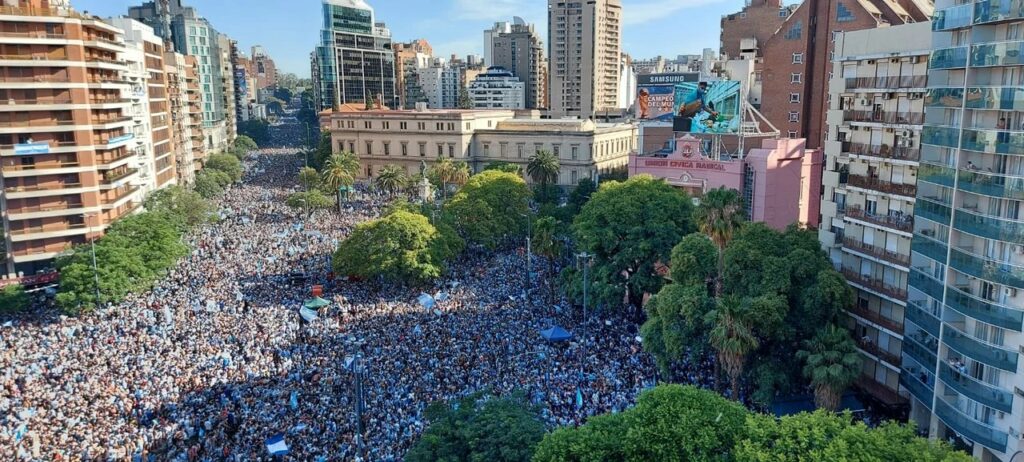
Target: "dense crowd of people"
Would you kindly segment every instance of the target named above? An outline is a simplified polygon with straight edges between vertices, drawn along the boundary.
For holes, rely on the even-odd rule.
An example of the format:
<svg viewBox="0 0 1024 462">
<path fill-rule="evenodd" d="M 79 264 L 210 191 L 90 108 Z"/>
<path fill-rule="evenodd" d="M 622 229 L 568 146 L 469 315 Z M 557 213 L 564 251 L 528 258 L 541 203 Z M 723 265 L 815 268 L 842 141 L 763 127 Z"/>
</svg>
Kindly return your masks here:
<svg viewBox="0 0 1024 462">
<path fill-rule="evenodd" d="M 470 253 L 453 264 L 448 276 L 431 290 L 435 303 L 428 307 L 418 300 L 421 291 L 331 277 L 330 254 L 356 224 L 379 216 L 386 203 L 371 194 L 360 194 L 347 203 L 343 215 L 334 210 L 307 212 L 286 207 L 284 197 L 298 189 L 295 177 L 302 160 L 292 149 L 273 149 L 251 154 L 244 183 L 229 190 L 218 204 L 221 220 L 188 236 L 192 250 L 153 290 L 80 318 L 40 319 L 20 318 L 0 328 L 0 460 L 88 460 L 259 461 L 272 459 L 263 442 L 272 435 L 284 434 L 291 460 L 400 460 L 426 425 L 421 414 L 428 404 L 483 390 L 505 393 L 523 389 L 543 410 L 543 417 L 551 426 L 578 424 L 590 415 L 627 408 L 639 392 L 655 383 L 655 367 L 641 348 L 635 324 L 606 314 L 583 323 L 578 309 L 542 303 L 543 295 L 524 293 L 525 256 L 520 252 Z M 364 439 L 357 441 L 355 378 L 346 361 L 357 355 L 363 359 Z M 314 285 L 322 285 L 329 305 L 319 310 L 317 319 L 304 323 L 297 311 Z M 560 344 L 545 343 L 538 331 L 558 324 L 572 331 L 574 340 Z"/>
</svg>

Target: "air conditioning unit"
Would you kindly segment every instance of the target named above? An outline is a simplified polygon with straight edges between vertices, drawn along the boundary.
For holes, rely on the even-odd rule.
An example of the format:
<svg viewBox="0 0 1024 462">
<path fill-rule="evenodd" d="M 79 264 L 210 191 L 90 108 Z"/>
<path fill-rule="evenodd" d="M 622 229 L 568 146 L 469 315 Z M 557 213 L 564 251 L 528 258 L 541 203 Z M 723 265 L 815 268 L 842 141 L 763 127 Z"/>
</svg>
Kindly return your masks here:
<svg viewBox="0 0 1024 462">
<path fill-rule="evenodd" d="M 1005 290 L 1006 295 L 1009 297 L 1016 297 L 1019 289 L 1008 287 Z"/>
<path fill-rule="evenodd" d="M 870 103 L 868 99 L 864 98 L 860 100 L 860 105 L 863 106 L 870 106 Z"/>
<path fill-rule="evenodd" d="M 903 130 L 902 132 L 901 130 L 900 136 L 904 138 L 908 138 L 912 137 L 912 132 L 909 130 Z"/>
<path fill-rule="evenodd" d="M 867 64 L 871 65 L 869 64 L 875 64 L 875 60 L 869 60 L 868 59 Z"/>
<path fill-rule="evenodd" d="M 920 61 L 920 57 L 918 56 L 911 56 L 908 62 L 912 64 L 916 64 Z"/>
<path fill-rule="evenodd" d="M 896 98 L 894 93 L 887 93 L 884 95 L 884 99 L 889 100 Z"/>
</svg>

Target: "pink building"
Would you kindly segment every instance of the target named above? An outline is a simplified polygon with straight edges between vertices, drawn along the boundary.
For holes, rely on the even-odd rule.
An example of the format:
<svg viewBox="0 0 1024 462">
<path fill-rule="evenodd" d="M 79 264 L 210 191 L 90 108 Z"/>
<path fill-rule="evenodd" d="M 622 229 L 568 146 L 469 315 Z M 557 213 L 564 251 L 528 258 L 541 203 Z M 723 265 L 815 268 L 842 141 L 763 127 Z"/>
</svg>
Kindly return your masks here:
<svg viewBox="0 0 1024 462">
<path fill-rule="evenodd" d="M 784 138 L 763 139 L 760 147 L 750 149 L 743 160 L 715 160 L 703 152 L 701 139 L 686 135 L 672 141 L 665 150 L 630 156 L 629 176 L 647 174 L 680 188 L 697 197 L 709 190 L 724 187 L 740 191 L 745 203 L 748 219 L 762 222 L 780 230 L 796 222 L 805 227 L 817 228 L 820 203 L 822 152 L 805 148 L 805 140 Z"/>
</svg>

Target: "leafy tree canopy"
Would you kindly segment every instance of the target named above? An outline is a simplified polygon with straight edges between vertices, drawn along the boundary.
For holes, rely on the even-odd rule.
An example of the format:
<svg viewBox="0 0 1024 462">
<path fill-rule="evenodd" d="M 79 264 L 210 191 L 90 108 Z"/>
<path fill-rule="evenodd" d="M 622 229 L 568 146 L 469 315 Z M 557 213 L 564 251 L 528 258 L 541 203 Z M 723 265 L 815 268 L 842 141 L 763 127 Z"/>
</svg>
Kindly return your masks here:
<svg viewBox="0 0 1024 462">
<path fill-rule="evenodd" d="M 230 178 L 223 172 L 208 170 L 203 170 L 196 174 L 195 182 L 192 189 L 204 199 L 212 199 L 217 197 L 224 192 L 224 187 L 221 183 L 225 180 L 230 185 Z"/>
<path fill-rule="evenodd" d="M 251 137 L 244 135 L 238 135 L 233 144 L 235 148 L 240 149 L 246 152 L 250 151 L 254 151 L 260 148 L 258 145 Z"/>
<path fill-rule="evenodd" d="M 358 225 L 351 235 L 342 242 L 334 255 L 333 267 L 337 274 L 356 276 L 365 279 L 379 278 L 389 282 L 415 285 L 424 283 L 441 275 L 445 268 L 445 258 L 451 256 L 451 248 L 457 246 L 429 223 L 425 216 L 399 210 L 380 219 Z"/>
<path fill-rule="evenodd" d="M 144 206 L 147 211 L 161 213 L 174 218 L 183 231 L 213 221 L 215 217 L 215 211 L 212 205 L 197 192 L 188 190 L 180 186 L 173 186 L 153 192 L 145 201 Z"/>
<path fill-rule="evenodd" d="M 525 182 L 521 177 L 503 171 L 487 170 L 471 177 L 466 184 L 445 205 L 445 212 L 452 224 L 466 240 L 492 248 L 509 238 L 523 234 L 526 229 L 528 202 L 530 194 Z"/>
<path fill-rule="evenodd" d="M 513 174 L 518 175 L 522 175 L 522 168 L 518 165 L 513 163 L 501 161 L 490 162 L 484 166 L 484 171 L 492 170 L 496 170 Z"/>
<path fill-rule="evenodd" d="M 544 436 L 544 425 L 540 418 L 539 409 L 531 404 L 521 393 L 499 399 L 479 392 L 453 403 L 435 403 L 426 409 L 425 415 L 430 425 L 404 458 L 409 462 L 461 461 L 472 462 L 526 462 L 530 460 L 536 446 Z"/>
<path fill-rule="evenodd" d="M 309 210 L 328 209 L 334 206 L 333 199 L 318 190 L 314 189 L 307 192 L 299 192 L 289 195 L 285 203 L 290 207 L 304 210 L 308 208 Z"/>
<path fill-rule="evenodd" d="M 266 121 L 251 119 L 253 120 L 244 121 L 238 124 L 237 129 L 238 134 L 248 137 L 259 146 L 267 145 L 271 140 L 269 125 Z"/>
<path fill-rule="evenodd" d="M 237 157 L 225 154 L 218 154 L 209 157 L 205 165 L 205 169 L 210 169 L 220 171 L 228 175 L 232 182 L 236 182 L 241 180 L 243 172 L 243 166 Z"/>
<path fill-rule="evenodd" d="M 14 285 L 9 285 L 0 290 L 0 313 L 9 313 L 23 310 L 28 308 L 30 304 L 30 298 L 21 285 L 16 284 Z"/>
</svg>

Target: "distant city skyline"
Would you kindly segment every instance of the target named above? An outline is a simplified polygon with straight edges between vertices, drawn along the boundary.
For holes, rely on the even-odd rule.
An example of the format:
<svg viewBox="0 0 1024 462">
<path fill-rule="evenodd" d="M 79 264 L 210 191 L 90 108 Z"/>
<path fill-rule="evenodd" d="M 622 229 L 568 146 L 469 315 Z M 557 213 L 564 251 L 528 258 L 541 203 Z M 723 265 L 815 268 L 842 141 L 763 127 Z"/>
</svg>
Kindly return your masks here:
<svg viewBox="0 0 1024 462">
<path fill-rule="evenodd" d="M 430 2 L 415 0 L 365 0 L 375 9 L 376 21 L 387 23 L 397 43 L 423 38 L 430 42 L 437 56 L 483 54 L 483 31 L 498 21 L 511 21 L 515 15 L 535 24 L 547 47 L 547 0 L 437 0 Z M 253 45 L 261 45 L 267 49 L 281 72 L 290 72 L 302 77 L 309 77 L 309 54 L 316 44 L 322 21 L 320 0 L 285 1 L 281 0 L 185 0 L 186 5 L 195 7 L 216 29 L 235 39 L 247 54 Z M 743 6 L 724 0 L 623 0 L 625 26 L 622 50 L 636 58 L 644 59 L 660 55 L 670 57 L 682 54 L 700 54 L 704 48 L 719 49 L 719 17 L 739 10 Z M 103 17 L 126 15 L 129 7 L 141 4 L 144 0 L 71 0 L 73 8 Z"/>
</svg>

